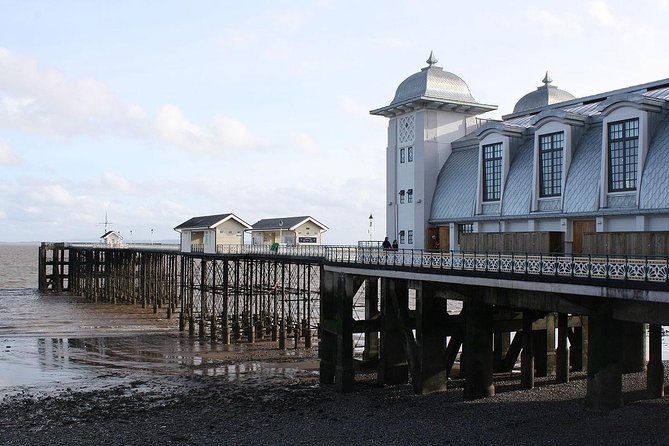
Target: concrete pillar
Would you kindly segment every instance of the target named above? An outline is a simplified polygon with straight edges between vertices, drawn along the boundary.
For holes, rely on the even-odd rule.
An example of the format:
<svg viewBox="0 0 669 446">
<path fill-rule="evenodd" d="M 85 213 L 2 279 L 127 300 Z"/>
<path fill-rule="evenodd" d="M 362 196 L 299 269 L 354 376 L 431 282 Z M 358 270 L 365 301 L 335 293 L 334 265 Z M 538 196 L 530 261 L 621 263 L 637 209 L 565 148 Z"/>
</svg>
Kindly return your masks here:
<svg viewBox="0 0 669 446">
<path fill-rule="evenodd" d="M 466 315 L 466 331 L 463 349 L 466 351 L 466 372 L 464 394 L 465 398 L 473 399 L 491 396 L 495 394 L 495 389 L 493 383 L 493 360 L 492 337 L 492 320 L 493 310 L 492 306 L 474 299 L 467 302 Z M 488 292 L 495 292 L 491 288 Z"/>
<path fill-rule="evenodd" d="M 590 408 L 597 410 L 606 410 L 621 407 L 623 403 L 622 398 L 622 375 L 621 368 L 622 324 L 612 318 L 608 312 L 605 310 L 589 317 L 588 338 L 589 349 L 586 404 Z"/>
<path fill-rule="evenodd" d="M 508 353 L 511 341 L 510 332 L 495 332 L 493 335 L 493 344 L 494 366 L 494 371 L 499 372 L 505 371 L 504 368 L 505 358 Z"/>
<path fill-rule="evenodd" d="M 349 392 L 353 390 L 354 379 L 353 360 L 353 298 L 355 294 L 353 283 L 353 276 L 339 273 L 336 278 L 336 298 L 337 338 L 336 367 L 335 370 L 335 387 L 338 392 Z"/>
<path fill-rule="evenodd" d="M 523 311 L 523 325 L 522 336 L 523 346 L 521 354 L 521 388 L 526 389 L 530 389 L 534 387 L 535 374 L 534 365 L 533 340 L 533 335 L 532 324 L 534 320 L 534 314 L 530 311 Z"/>
<path fill-rule="evenodd" d="M 325 271 L 321 268 L 321 289 L 320 312 L 318 353 L 320 361 L 320 371 L 319 375 L 321 384 L 334 384 L 335 380 L 336 357 L 337 347 L 337 338 L 335 329 L 336 323 L 336 296 L 335 292 L 336 282 L 334 273 Z"/>
<path fill-rule="evenodd" d="M 646 329 L 645 324 L 636 322 L 618 321 L 622 328 L 622 356 L 621 367 L 622 373 L 633 373 L 645 370 L 646 360 Z"/>
<path fill-rule="evenodd" d="M 404 339 L 400 329 L 398 310 L 393 301 L 393 295 L 397 305 L 408 307 L 408 292 L 407 281 L 403 280 L 382 278 L 381 309 L 383 324 L 383 329 L 381 333 L 378 370 L 378 381 L 386 385 L 394 385 L 408 382 L 408 364 L 406 354 L 404 350 Z"/>
<path fill-rule="evenodd" d="M 558 313 L 558 343 L 556 353 L 556 381 L 559 383 L 565 383 L 569 381 L 569 350 L 567 342 L 568 338 L 568 314 L 562 313 Z"/>
<path fill-rule="evenodd" d="M 649 360 L 647 368 L 647 393 L 650 398 L 660 398 L 664 396 L 664 366 L 662 360 L 662 329 L 661 325 L 654 324 L 650 324 L 649 329 Z"/>
<path fill-rule="evenodd" d="M 370 278 L 365 281 L 365 319 L 370 320 L 378 317 L 379 313 L 378 282 L 378 278 Z M 365 346 L 363 352 L 363 360 L 378 360 L 379 354 L 379 337 L 378 332 L 365 332 Z"/>
<path fill-rule="evenodd" d="M 424 394 L 447 390 L 447 367 L 444 324 L 447 316 L 447 300 L 434 297 L 434 290 L 422 281 L 416 289 L 416 340 L 419 354 L 418 361 L 418 382 L 413 384 L 417 393 Z"/>
<path fill-rule="evenodd" d="M 556 368 L 556 339 L 557 313 L 550 313 L 545 316 L 546 328 L 546 344 L 545 342 L 546 350 L 546 376 L 555 376 Z"/>
</svg>

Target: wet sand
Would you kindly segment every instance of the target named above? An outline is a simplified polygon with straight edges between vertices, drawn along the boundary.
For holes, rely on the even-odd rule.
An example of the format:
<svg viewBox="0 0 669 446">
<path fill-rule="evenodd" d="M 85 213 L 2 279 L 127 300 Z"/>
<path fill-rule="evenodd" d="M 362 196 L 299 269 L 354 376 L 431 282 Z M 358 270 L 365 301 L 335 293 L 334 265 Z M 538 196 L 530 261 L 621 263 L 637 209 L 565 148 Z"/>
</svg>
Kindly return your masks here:
<svg viewBox="0 0 669 446">
<path fill-rule="evenodd" d="M 623 408 L 604 413 L 589 411 L 584 405 L 586 378 L 580 373 L 568 384 L 554 385 L 550 379 L 538 379 L 537 388 L 521 392 L 517 376 L 496 376 L 497 395 L 483 400 L 469 401 L 462 399 L 462 380 L 451 380 L 449 391 L 426 396 L 413 395 L 410 385 L 379 387 L 372 374 L 357 374 L 355 393 L 337 394 L 331 386 L 319 386 L 315 350 L 278 351 L 274 343 L 266 342 L 252 349 L 207 354 L 206 364 L 191 366 L 201 374 L 150 374 L 104 389 L 25 392 L 5 397 L 0 404 L 0 444 L 71 445 L 186 444 L 369 444 L 388 445 L 411 444 L 560 444 L 667 444 L 669 432 L 669 399 L 644 400 L 645 377 L 643 373 L 624 375 L 624 394 L 627 403 Z"/>
</svg>

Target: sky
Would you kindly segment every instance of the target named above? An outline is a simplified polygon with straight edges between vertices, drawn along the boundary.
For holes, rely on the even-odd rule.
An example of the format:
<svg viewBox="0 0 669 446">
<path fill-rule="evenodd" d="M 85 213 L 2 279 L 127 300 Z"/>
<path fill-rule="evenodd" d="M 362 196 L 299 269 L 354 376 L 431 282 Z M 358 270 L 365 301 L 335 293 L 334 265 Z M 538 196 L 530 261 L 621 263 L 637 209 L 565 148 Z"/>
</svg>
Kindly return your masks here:
<svg viewBox="0 0 669 446">
<path fill-rule="evenodd" d="M 100 2 L 80 1 L 0 0 L 0 242 L 41 241 L 97 241 L 105 228 L 118 230 L 128 241 L 177 240 L 174 227 L 193 216 L 232 212 L 250 224 L 264 218 L 310 215 L 330 228 L 323 236 L 323 244 L 349 244 L 368 239 L 368 216 L 374 216 L 374 239 L 383 239 L 385 224 L 385 158 L 387 118 L 369 115 L 369 111 L 389 104 L 400 82 L 425 66 L 431 50 L 442 68 L 464 78 L 477 102 L 499 105 L 499 109 L 483 117 L 496 118 L 511 112 L 517 100 L 540 85 L 547 70 L 557 86 L 579 97 L 669 77 L 669 0 L 607 1 L 391 1 L 128 1 Z"/>
</svg>

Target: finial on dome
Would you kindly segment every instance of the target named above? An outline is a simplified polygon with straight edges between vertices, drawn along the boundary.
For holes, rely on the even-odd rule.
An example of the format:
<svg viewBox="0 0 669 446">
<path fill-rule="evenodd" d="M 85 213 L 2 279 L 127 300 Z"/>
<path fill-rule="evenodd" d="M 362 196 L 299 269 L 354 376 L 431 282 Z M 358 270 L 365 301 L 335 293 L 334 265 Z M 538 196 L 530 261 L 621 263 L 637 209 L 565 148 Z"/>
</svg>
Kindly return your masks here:
<svg viewBox="0 0 669 446">
<path fill-rule="evenodd" d="M 554 81 L 552 79 L 549 75 L 547 70 L 545 76 L 542 81 L 546 86 Z"/>
<path fill-rule="evenodd" d="M 432 50 L 428 59 L 426 62 L 430 67 L 436 64 L 438 61 L 434 56 Z"/>
</svg>

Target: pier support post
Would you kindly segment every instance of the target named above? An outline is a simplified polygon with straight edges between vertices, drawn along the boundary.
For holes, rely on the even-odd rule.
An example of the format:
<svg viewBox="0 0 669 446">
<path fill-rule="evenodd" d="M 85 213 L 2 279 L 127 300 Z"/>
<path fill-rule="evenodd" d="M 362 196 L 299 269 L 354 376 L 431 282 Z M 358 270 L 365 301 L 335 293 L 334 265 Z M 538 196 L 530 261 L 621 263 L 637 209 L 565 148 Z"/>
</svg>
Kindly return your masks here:
<svg viewBox="0 0 669 446">
<path fill-rule="evenodd" d="M 522 332 L 522 341 L 521 364 L 521 388 L 526 389 L 532 389 L 534 386 L 535 377 L 534 364 L 533 339 L 533 333 L 532 326 L 534 319 L 534 313 L 527 310 L 523 311 Z"/>
<path fill-rule="evenodd" d="M 408 307 L 408 283 L 404 280 L 382 278 L 381 308 L 383 323 L 383 329 L 381 333 L 378 372 L 378 381 L 386 385 L 394 385 L 408 382 L 409 371 L 407 358 L 404 349 L 404 339 L 400 327 L 398 306 Z"/>
<path fill-rule="evenodd" d="M 622 337 L 622 356 L 621 367 L 622 373 L 632 373 L 644 371 L 646 363 L 646 329 L 645 324 L 636 322 L 620 321 L 618 322 L 622 327 L 623 334 Z"/>
<path fill-rule="evenodd" d="M 365 280 L 365 319 L 370 320 L 378 318 L 379 314 L 378 282 L 378 278 L 369 278 Z M 365 332 L 365 346 L 363 352 L 363 361 L 378 360 L 379 354 L 379 337 L 378 332 Z"/>
<path fill-rule="evenodd" d="M 353 276 L 339 273 L 336 280 L 336 304 L 338 324 L 337 339 L 337 348 L 335 378 L 335 387 L 338 392 L 349 392 L 353 390 L 354 379 L 353 360 L 353 298 L 355 294 L 353 283 Z"/>
<path fill-rule="evenodd" d="M 443 325 L 447 317 L 447 300 L 435 297 L 434 290 L 423 282 L 419 282 L 416 292 L 416 340 L 418 348 L 419 381 L 414 387 L 418 393 L 425 395 L 434 392 L 445 391 L 447 387 L 448 369 Z"/>
<path fill-rule="evenodd" d="M 319 375 L 321 384 L 334 384 L 335 378 L 336 357 L 337 347 L 336 322 L 336 275 L 332 272 L 324 271 L 321 267 L 321 290 L 320 313 L 318 353 L 320 361 L 320 371 Z"/>
<path fill-rule="evenodd" d="M 662 360 L 662 329 L 661 325 L 655 324 L 650 324 L 649 329 L 649 360 L 647 368 L 647 392 L 649 398 L 660 398 L 664 396 L 664 366 Z"/>
<path fill-rule="evenodd" d="M 475 299 L 467 301 L 466 310 L 466 331 L 463 349 L 466 353 L 466 373 L 464 393 L 465 398 L 472 399 L 482 398 L 495 395 L 495 390 L 493 383 L 493 361 L 492 338 L 492 319 L 493 311 L 492 306 Z M 485 292 L 495 292 L 496 290 L 490 289 Z"/>
<path fill-rule="evenodd" d="M 569 351 L 567 342 L 568 338 L 568 314 L 562 313 L 558 313 L 558 344 L 556 352 L 556 379 L 557 383 L 565 383 L 569 381 Z"/>
<path fill-rule="evenodd" d="M 605 308 L 598 313 L 589 317 L 589 349 L 587 387 L 585 401 L 587 406 L 596 410 L 607 410 L 622 407 L 622 378 L 621 365 L 622 327 L 619 321 L 614 320 Z"/>
</svg>

